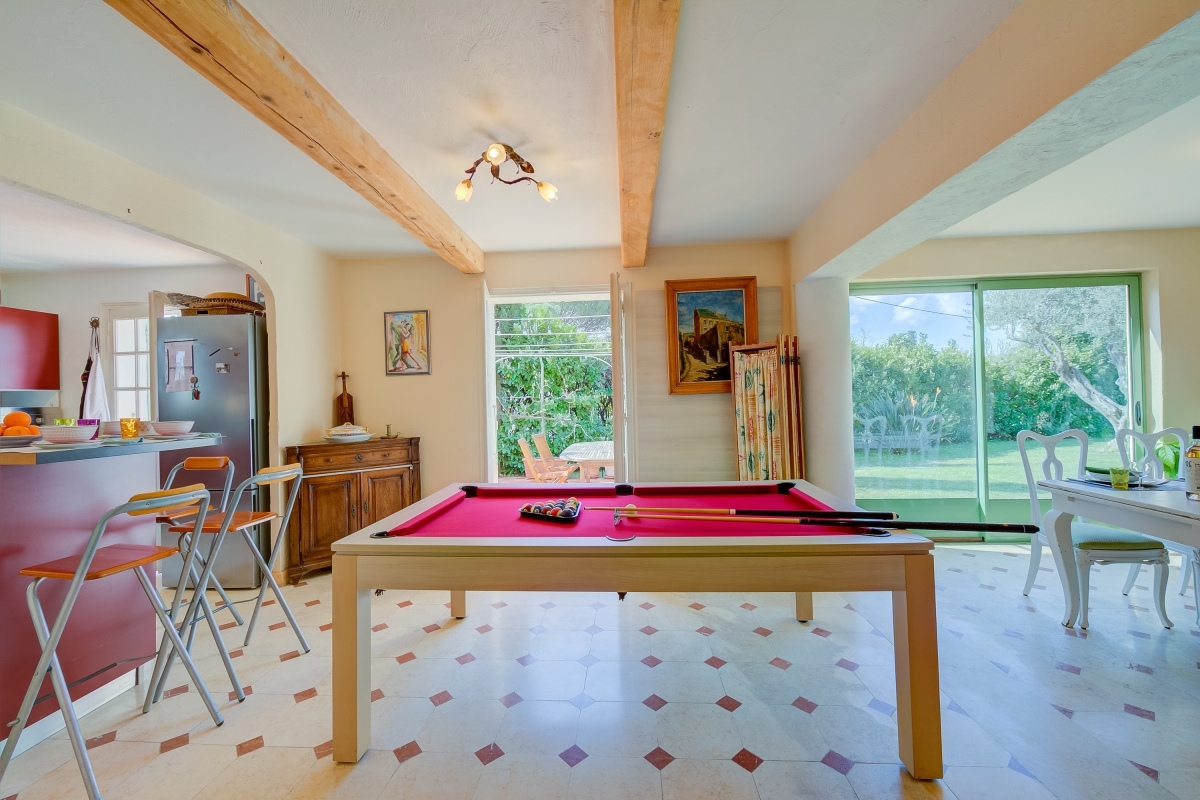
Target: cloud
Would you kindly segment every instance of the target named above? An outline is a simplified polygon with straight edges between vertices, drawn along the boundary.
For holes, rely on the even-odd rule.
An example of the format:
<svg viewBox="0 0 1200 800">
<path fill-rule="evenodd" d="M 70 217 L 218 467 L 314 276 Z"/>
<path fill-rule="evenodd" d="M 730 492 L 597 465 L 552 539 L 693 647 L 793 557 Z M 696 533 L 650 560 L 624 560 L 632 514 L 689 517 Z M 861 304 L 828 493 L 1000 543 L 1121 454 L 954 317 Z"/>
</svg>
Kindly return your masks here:
<svg viewBox="0 0 1200 800">
<path fill-rule="evenodd" d="M 913 296 L 909 296 L 902 300 L 893 311 L 893 320 L 898 323 L 905 324 L 911 324 L 917 321 L 919 317 L 916 311 L 923 310 L 917 297 Z"/>
</svg>

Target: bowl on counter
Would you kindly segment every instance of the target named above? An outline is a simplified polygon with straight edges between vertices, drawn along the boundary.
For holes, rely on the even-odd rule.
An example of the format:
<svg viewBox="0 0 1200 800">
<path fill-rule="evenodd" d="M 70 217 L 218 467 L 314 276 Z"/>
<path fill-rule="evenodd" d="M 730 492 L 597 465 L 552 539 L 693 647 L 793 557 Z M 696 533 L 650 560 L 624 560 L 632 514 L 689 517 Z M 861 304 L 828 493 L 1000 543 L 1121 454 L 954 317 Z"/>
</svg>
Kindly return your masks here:
<svg viewBox="0 0 1200 800">
<path fill-rule="evenodd" d="M 121 429 L 119 420 L 115 420 L 113 421 L 105 421 L 101 423 L 99 430 L 99 435 L 104 436 L 121 436 Z"/>
<path fill-rule="evenodd" d="M 96 437 L 98 427 L 90 425 L 53 425 L 51 426 L 44 426 L 40 429 L 43 441 L 56 444 L 76 443 L 88 441 Z"/>
<path fill-rule="evenodd" d="M 159 435 L 164 436 L 174 436 L 189 433 L 194 425 L 194 421 L 160 421 L 151 423 L 154 432 Z"/>
</svg>

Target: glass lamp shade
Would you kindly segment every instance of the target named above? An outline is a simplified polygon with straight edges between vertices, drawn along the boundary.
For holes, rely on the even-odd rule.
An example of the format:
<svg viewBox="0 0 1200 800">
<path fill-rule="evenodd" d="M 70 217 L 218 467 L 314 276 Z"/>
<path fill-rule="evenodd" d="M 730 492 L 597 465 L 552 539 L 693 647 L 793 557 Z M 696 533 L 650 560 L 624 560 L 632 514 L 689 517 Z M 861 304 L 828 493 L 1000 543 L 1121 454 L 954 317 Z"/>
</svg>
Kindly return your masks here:
<svg viewBox="0 0 1200 800">
<path fill-rule="evenodd" d="M 456 188 L 455 195 L 458 200 L 465 202 L 469 201 L 473 191 L 473 186 L 470 179 L 464 179 Z"/>
<path fill-rule="evenodd" d="M 504 145 L 497 143 L 490 144 L 485 152 L 485 158 L 490 164 L 498 166 L 508 159 Z"/>
<path fill-rule="evenodd" d="M 537 183 L 537 188 L 542 198 L 549 202 L 556 200 L 558 196 L 558 190 L 554 185 L 548 182 L 542 181 Z"/>
</svg>

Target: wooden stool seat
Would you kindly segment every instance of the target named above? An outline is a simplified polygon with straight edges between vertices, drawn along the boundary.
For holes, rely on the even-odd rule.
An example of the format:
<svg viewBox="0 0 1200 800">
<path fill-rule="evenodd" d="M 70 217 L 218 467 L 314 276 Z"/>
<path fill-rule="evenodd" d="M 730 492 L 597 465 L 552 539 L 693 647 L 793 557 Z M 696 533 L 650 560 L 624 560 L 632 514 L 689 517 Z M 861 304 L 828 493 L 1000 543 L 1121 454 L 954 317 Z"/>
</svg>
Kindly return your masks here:
<svg viewBox="0 0 1200 800">
<path fill-rule="evenodd" d="M 178 548 L 147 545 L 132 545 L 123 544 L 102 547 L 96 550 L 95 555 L 85 575 L 85 580 L 94 580 L 161 560 L 178 553 Z M 24 568 L 19 573 L 24 576 L 64 580 L 73 579 L 80 564 L 82 555 L 75 555 Z"/>
<path fill-rule="evenodd" d="M 154 521 L 159 524 L 167 524 L 171 525 L 178 524 L 183 520 L 196 517 L 197 511 L 194 509 L 185 509 L 177 512 L 158 515 Z M 216 507 L 210 505 L 206 508 L 209 513 L 216 511 Z"/>
<path fill-rule="evenodd" d="M 244 530 L 277 518 L 278 514 L 274 512 L 233 512 L 233 516 L 228 530 L 231 532 Z M 207 515 L 201 532 L 214 534 L 219 532 L 224 522 L 225 513 Z M 181 533 L 191 533 L 194 528 L 194 523 L 190 524 L 174 524 L 168 529 L 172 532 Z"/>
</svg>

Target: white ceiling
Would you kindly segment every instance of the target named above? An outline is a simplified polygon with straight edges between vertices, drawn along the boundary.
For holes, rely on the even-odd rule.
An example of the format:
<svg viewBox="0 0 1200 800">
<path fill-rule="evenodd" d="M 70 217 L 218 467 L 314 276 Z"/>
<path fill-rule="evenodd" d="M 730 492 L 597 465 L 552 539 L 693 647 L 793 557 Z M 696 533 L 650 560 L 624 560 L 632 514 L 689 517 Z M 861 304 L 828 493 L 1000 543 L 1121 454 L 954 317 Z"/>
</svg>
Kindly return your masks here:
<svg viewBox="0 0 1200 800">
<path fill-rule="evenodd" d="M 1022 0 L 757 0 L 737 3 L 726 0 L 685 0 L 680 19 L 651 234 L 652 245 L 786 237 L 927 98 L 934 88 L 1004 20 Z"/>
<path fill-rule="evenodd" d="M 942 237 L 963 237 L 1059 233 L 1200 226 L 1200 97 L 1184 104 L 1024 188 L 944 231 Z"/>
<path fill-rule="evenodd" d="M 210 266 L 229 263 L 221 258 L 138 228 L 5 183 L 0 182 L 0 272 L 102 268 Z"/>
<path fill-rule="evenodd" d="M 619 242 L 611 0 L 442 0 L 243 0 L 245 6 L 324 84 L 486 251 L 611 246 Z M 652 245 L 786 237 L 1021 0 L 745 0 L 687 0 L 681 14 L 651 241 Z M 99 0 L 0 1 L 0 98 L 330 252 L 344 255 L 425 252 L 424 246 Z M 548 205 L 528 186 L 477 185 L 470 204 L 456 203 L 452 193 L 464 170 L 493 138 L 511 143 L 561 192 L 561 200 Z"/>
</svg>

